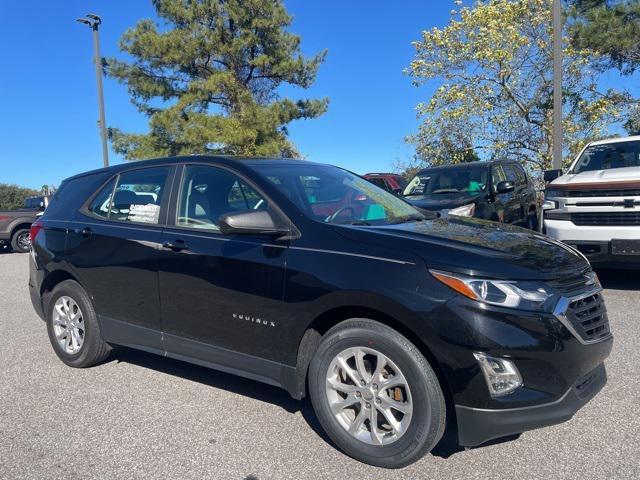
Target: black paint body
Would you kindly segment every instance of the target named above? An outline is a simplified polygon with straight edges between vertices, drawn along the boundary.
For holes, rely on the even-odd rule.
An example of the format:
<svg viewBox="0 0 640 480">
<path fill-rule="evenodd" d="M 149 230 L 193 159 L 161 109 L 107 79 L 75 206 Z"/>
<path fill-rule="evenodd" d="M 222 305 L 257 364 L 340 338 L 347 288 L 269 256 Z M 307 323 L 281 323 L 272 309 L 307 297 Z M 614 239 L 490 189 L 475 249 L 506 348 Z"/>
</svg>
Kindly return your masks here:
<svg viewBox="0 0 640 480">
<path fill-rule="evenodd" d="M 147 161 L 94 171 L 66 180 L 41 220 L 43 228 L 34 241 L 29 285 L 34 306 L 41 316 L 50 291 L 60 280 L 75 279 L 88 293 L 94 303 L 103 335 L 108 341 L 235 373 L 285 388 L 297 399 L 305 395 L 306 368 L 322 333 L 342 319 L 365 316 L 389 324 L 411 339 L 432 363 L 448 399 L 458 407 L 507 412 L 509 426 L 473 435 L 487 417 L 475 409 L 472 418 L 459 424 L 461 442 L 468 445 L 569 418 L 587 399 L 559 413 L 557 408 L 534 423 L 519 420 L 508 409 L 560 402 L 580 378 L 599 367 L 612 349 L 612 338 L 592 345 L 582 345 L 554 316 L 483 305 L 463 297 L 433 278 L 426 268 L 497 278 L 551 281 L 585 271 L 590 266 L 577 252 L 530 231 L 475 219 L 439 219 L 381 227 L 331 225 L 311 220 L 270 183 L 252 169 L 256 162 L 289 160 L 243 160 L 197 156 Z M 230 169 L 249 181 L 281 211 L 298 233 L 282 240 L 262 235 L 229 235 L 177 227 L 169 219 L 175 218 L 179 180 L 184 164 L 203 163 Z M 171 166 L 158 225 L 144 225 L 97 219 L 84 210 L 87 200 L 113 177 L 128 170 L 161 165 Z M 524 386 L 506 397 L 492 398 L 472 352 L 477 351 L 514 358 L 523 377 Z M 161 247 L 164 242 L 182 241 L 187 248 L 178 251 Z M 458 419 L 470 417 L 462 411 Z"/>
</svg>

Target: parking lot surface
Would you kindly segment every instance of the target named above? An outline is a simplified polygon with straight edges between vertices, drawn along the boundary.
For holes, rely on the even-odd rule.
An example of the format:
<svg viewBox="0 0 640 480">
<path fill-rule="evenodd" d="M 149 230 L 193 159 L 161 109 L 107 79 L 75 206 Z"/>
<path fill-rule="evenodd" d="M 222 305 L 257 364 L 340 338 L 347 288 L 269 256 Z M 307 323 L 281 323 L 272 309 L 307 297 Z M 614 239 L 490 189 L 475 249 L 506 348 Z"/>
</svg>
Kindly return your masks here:
<svg viewBox="0 0 640 480">
<path fill-rule="evenodd" d="M 607 364 L 609 383 L 599 395 L 566 424 L 526 433 L 513 440 L 467 450 L 458 449 L 450 432 L 431 454 L 403 470 L 389 471 L 361 464 L 338 452 L 321 433 L 309 403 L 293 401 L 284 390 L 153 355 L 124 350 L 116 351 L 105 364 L 82 370 L 69 368 L 60 362 L 49 345 L 45 325 L 32 310 L 27 289 L 28 254 L 0 254 L 0 479 L 108 478 L 259 479 L 478 479 L 640 479 L 640 275 L 636 272 L 600 272 L 615 340 L 614 350 Z"/>
</svg>

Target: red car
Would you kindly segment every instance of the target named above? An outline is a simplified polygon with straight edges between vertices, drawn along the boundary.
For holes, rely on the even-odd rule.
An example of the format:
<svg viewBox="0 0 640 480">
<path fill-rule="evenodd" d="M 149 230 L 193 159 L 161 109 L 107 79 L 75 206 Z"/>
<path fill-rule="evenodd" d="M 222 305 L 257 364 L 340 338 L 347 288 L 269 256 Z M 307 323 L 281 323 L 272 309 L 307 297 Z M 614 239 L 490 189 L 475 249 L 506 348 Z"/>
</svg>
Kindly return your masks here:
<svg viewBox="0 0 640 480">
<path fill-rule="evenodd" d="M 362 176 L 376 185 L 388 191 L 397 195 L 402 195 L 402 194 L 408 183 L 406 179 L 401 175 L 390 173 L 368 173 Z"/>
</svg>

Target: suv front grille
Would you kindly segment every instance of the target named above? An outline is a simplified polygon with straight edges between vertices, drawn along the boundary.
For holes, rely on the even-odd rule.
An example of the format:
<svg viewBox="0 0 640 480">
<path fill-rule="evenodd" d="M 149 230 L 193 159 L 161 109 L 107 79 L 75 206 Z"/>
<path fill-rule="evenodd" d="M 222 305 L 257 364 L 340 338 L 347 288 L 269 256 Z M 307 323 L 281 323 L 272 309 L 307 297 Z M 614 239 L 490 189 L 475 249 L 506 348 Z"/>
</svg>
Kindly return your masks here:
<svg viewBox="0 0 640 480">
<path fill-rule="evenodd" d="M 550 286 L 557 292 L 568 298 L 578 295 L 583 292 L 589 287 L 593 287 L 595 278 L 591 269 L 588 269 L 579 274 L 555 280 L 549 282 Z"/>
<path fill-rule="evenodd" d="M 566 318 L 580 338 L 586 342 L 593 342 L 606 338 L 610 333 L 609 321 L 601 293 L 597 292 L 586 297 L 571 301 L 565 314 Z"/>
<path fill-rule="evenodd" d="M 566 191 L 566 196 L 569 197 L 627 197 L 640 196 L 640 189 L 621 189 L 617 190 L 572 190 Z"/>
<path fill-rule="evenodd" d="M 584 213 L 572 213 L 570 216 L 571 220 L 575 225 L 582 226 L 640 226 L 640 212 L 598 212 L 588 213 Z"/>
</svg>

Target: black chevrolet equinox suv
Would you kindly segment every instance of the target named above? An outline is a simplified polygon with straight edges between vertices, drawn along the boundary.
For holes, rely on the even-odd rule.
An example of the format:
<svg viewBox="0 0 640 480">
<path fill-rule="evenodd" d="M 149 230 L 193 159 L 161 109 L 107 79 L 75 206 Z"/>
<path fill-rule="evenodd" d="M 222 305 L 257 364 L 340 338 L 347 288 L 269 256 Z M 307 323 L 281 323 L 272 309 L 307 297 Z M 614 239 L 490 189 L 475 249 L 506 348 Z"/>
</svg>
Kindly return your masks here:
<svg viewBox="0 0 640 480">
<path fill-rule="evenodd" d="M 528 230 L 471 218 L 429 219 L 403 200 L 343 169 L 304 161 L 194 156 L 129 163 L 78 175 L 64 181 L 43 216 L 33 226 L 29 286 L 34 307 L 46 323 L 53 350 L 70 367 L 88 367 L 105 359 L 113 345 L 130 347 L 244 376 L 286 389 L 296 400 L 309 396 L 322 427 L 340 449 L 362 462 L 395 469 L 415 461 L 436 446 L 448 422 L 462 446 L 476 446 L 489 440 L 568 420 L 606 384 L 604 361 L 612 349 L 612 337 L 598 279 L 583 256 L 568 246 Z"/>
</svg>

